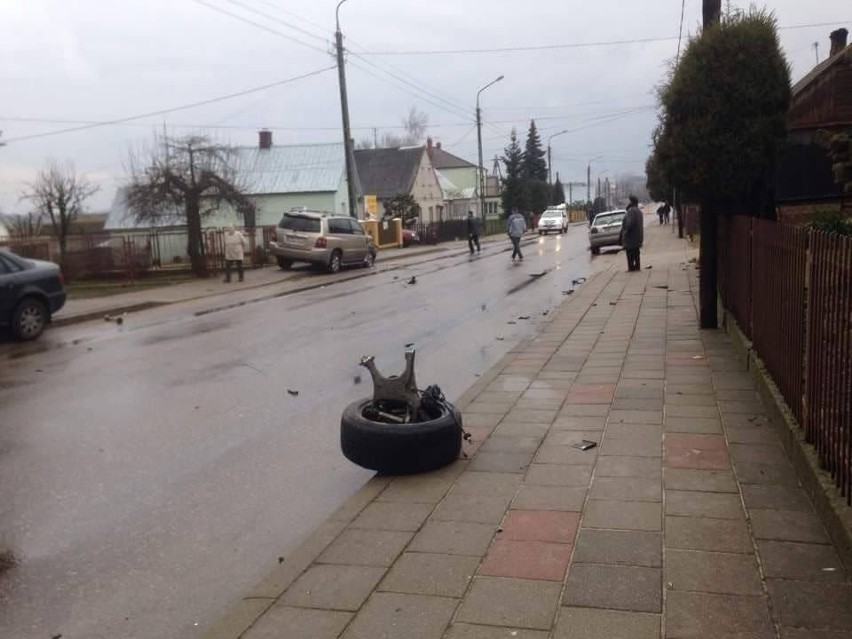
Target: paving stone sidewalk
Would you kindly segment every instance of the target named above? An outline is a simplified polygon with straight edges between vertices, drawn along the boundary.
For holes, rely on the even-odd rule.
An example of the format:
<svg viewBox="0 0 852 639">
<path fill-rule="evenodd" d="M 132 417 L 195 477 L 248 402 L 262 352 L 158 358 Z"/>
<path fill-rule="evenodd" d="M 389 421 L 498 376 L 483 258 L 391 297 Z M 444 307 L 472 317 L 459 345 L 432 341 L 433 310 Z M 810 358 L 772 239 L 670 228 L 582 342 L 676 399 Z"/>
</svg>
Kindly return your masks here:
<svg viewBox="0 0 852 639">
<path fill-rule="evenodd" d="M 723 333 L 698 331 L 695 306 L 696 268 L 685 264 L 685 245 L 664 229 L 650 228 L 642 263 L 654 266 L 637 274 L 611 270 L 596 275 L 563 305 L 535 339 L 516 348 L 464 403 L 464 425 L 475 437 L 467 458 L 439 471 L 421 476 L 374 479 L 211 632 L 210 637 L 389 639 L 622 639 L 713 637 L 836 639 L 852 637 L 852 585 L 768 421 L 752 382 Z M 583 438 L 598 444 L 585 452 L 572 445 Z"/>
</svg>

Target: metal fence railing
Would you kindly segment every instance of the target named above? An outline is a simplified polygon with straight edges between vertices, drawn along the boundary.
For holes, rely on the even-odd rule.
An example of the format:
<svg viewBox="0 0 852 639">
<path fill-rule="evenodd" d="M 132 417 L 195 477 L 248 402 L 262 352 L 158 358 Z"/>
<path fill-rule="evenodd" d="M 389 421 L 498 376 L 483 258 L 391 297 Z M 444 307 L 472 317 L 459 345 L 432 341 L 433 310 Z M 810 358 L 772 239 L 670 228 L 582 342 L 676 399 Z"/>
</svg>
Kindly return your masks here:
<svg viewBox="0 0 852 639">
<path fill-rule="evenodd" d="M 775 222 L 735 216 L 719 216 L 719 289 L 723 304 L 747 335 L 797 421 L 804 429 L 806 440 L 816 448 L 822 466 L 830 472 L 847 503 L 852 505 L 852 238 Z"/>
<path fill-rule="evenodd" d="M 815 446 L 821 461 L 847 497 L 847 503 L 852 504 L 852 302 L 852 238 L 813 231 L 811 235 L 810 260 L 810 279 L 808 291 L 808 335 L 806 361 L 806 409 L 805 431 L 807 440 Z"/>
</svg>

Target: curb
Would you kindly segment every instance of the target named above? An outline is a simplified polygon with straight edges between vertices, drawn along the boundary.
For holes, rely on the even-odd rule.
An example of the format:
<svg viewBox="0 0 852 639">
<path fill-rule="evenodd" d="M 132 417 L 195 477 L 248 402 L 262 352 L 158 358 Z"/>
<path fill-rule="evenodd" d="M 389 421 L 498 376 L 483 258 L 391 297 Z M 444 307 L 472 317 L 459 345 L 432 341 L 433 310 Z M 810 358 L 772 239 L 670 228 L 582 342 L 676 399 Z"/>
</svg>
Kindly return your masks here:
<svg viewBox="0 0 852 639">
<path fill-rule="evenodd" d="M 751 342 L 741 330 L 732 315 L 724 311 L 725 329 L 731 340 L 737 353 L 744 361 L 757 387 L 772 423 L 793 466 L 798 479 L 810 499 L 838 552 L 839 557 L 847 572 L 852 572 L 852 511 L 841 497 L 829 473 L 822 469 L 815 448 L 806 442 L 803 429 L 792 414 L 762 361 L 753 350 Z"/>
<path fill-rule="evenodd" d="M 283 558 L 279 566 L 268 573 L 260 582 L 216 620 L 202 635 L 202 639 L 238 639 L 244 636 L 258 620 L 314 562 L 337 538 L 346 528 L 390 483 L 395 478 L 381 476 L 377 474 L 353 495 L 346 500 L 340 507 Z M 466 390 L 462 393 L 454 403 L 459 410 L 463 410 L 499 375 L 520 351 L 534 342 L 543 331 L 538 331 L 536 335 L 520 341 L 514 346 Z M 589 284 L 610 271 L 604 270 L 592 274 L 584 285 Z M 563 301 L 557 308 L 570 304 L 576 297 Z M 550 324 L 555 318 L 555 311 L 545 323 Z M 466 463 L 468 459 L 459 459 L 458 462 Z M 463 472 L 460 467 L 457 474 Z"/>
</svg>

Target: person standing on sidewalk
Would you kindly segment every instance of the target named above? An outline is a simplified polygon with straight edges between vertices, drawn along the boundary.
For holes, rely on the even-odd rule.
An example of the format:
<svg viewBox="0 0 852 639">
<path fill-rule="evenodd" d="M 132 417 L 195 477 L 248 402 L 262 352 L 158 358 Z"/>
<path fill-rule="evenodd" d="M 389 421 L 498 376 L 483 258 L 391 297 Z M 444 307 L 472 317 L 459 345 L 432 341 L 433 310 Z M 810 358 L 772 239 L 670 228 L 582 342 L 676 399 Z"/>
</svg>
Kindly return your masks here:
<svg viewBox="0 0 852 639">
<path fill-rule="evenodd" d="M 474 216 L 473 211 L 468 210 L 467 228 L 469 243 L 470 254 L 474 255 L 474 244 L 476 248 L 476 253 L 480 253 L 480 242 L 479 237 L 480 233 L 479 226 L 480 223 L 478 218 Z"/>
<path fill-rule="evenodd" d="M 522 214 L 515 207 L 507 222 L 507 233 L 513 245 L 512 260 L 514 263 L 516 256 L 523 262 L 523 255 L 520 248 L 520 241 L 527 228 L 525 220 Z"/>
<path fill-rule="evenodd" d="M 629 198 L 630 202 L 622 222 L 621 235 L 621 243 L 626 252 L 628 267 L 628 271 L 636 271 L 640 270 L 640 250 L 643 243 L 644 235 L 644 219 L 638 205 L 638 200 L 636 196 L 631 195 Z"/>
<path fill-rule="evenodd" d="M 243 282 L 244 278 L 243 266 L 244 252 L 246 240 L 242 233 L 236 231 L 234 225 L 229 225 L 226 230 L 224 243 L 225 245 L 225 277 L 224 282 L 228 283 L 231 282 L 231 268 L 235 265 L 237 269 L 239 282 Z"/>
</svg>

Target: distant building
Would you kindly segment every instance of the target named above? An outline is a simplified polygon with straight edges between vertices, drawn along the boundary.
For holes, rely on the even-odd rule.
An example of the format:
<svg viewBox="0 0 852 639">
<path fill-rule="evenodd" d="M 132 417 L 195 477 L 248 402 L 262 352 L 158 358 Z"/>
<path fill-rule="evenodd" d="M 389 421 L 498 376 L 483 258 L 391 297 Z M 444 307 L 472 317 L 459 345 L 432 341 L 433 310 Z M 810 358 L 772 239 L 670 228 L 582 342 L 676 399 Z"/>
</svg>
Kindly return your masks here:
<svg viewBox="0 0 852 639">
<path fill-rule="evenodd" d="M 458 219 L 466 216 L 471 209 L 477 216 L 481 216 L 478 190 L 480 172 L 476 165 L 443 149 L 440 142 L 434 143 L 432 138 L 427 138 L 427 151 L 439 178 L 446 201 L 445 209 L 448 219 Z M 487 218 L 498 218 L 502 213 L 501 193 L 497 177 L 485 174 L 485 207 Z M 482 173 L 486 173 L 483 167 Z"/>
<path fill-rule="evenodd" d="M 805 219 L 818 211 L 852 206 L 834 179 L 831 160 L 818 138 L 819 131 L 838 132 L 847 131 L 852 133 L 852 46 L 847 46 L 848 30 L 840 28 L 831 34 L 831 49 L 828 57 L 792 87 L 792 102 L 788 117 L 789 141 L 780 163 L 776 194 L 780 217 L 789 220 Z"/>
<path fill-rule="evenodd" d="M 235 149 L 238 178 L 246 186 L 248 194 L 256 206 L 254 220 L 245 220 L 228 206 L 202 219 L 204 227 L 222 227 L 232 223 L 238 226 L 277 225 L 284 212 L 297 208 L 334 213 L 349 214 L 349 203 L 345 164 L 343 143 L 286 145 L 280 146 L 273 145 L 271 131 L 260 131 L 257 147 L 240 147 Z M 149 227 L 179 226 L 183 224 L 179 216 L 173 216 L 158 224 L 139 223 L 127 205 L 125 188 L 120 188 L 116 193 L 105 225 L 107 230 L 125 230 Z M 356 175 L 356 194 L 361 194 Z M 360 203 L 356 209 L 362 211 Z"/>
<path fill-rule="evenodd" d="M 378 214 L 381 218 L 383 211 L 383 203 L 397 196 L 404 195 L 411 195 L 419 208 L 419 218 L 425 222 L 437 221 L 444 218 L 444 194 L 437 175 L 425 146 L 411 147 L 355 150 L 355 160 L 360 183 L 365 196 L 375 196 L 379 203 Z"/>
</svg>

